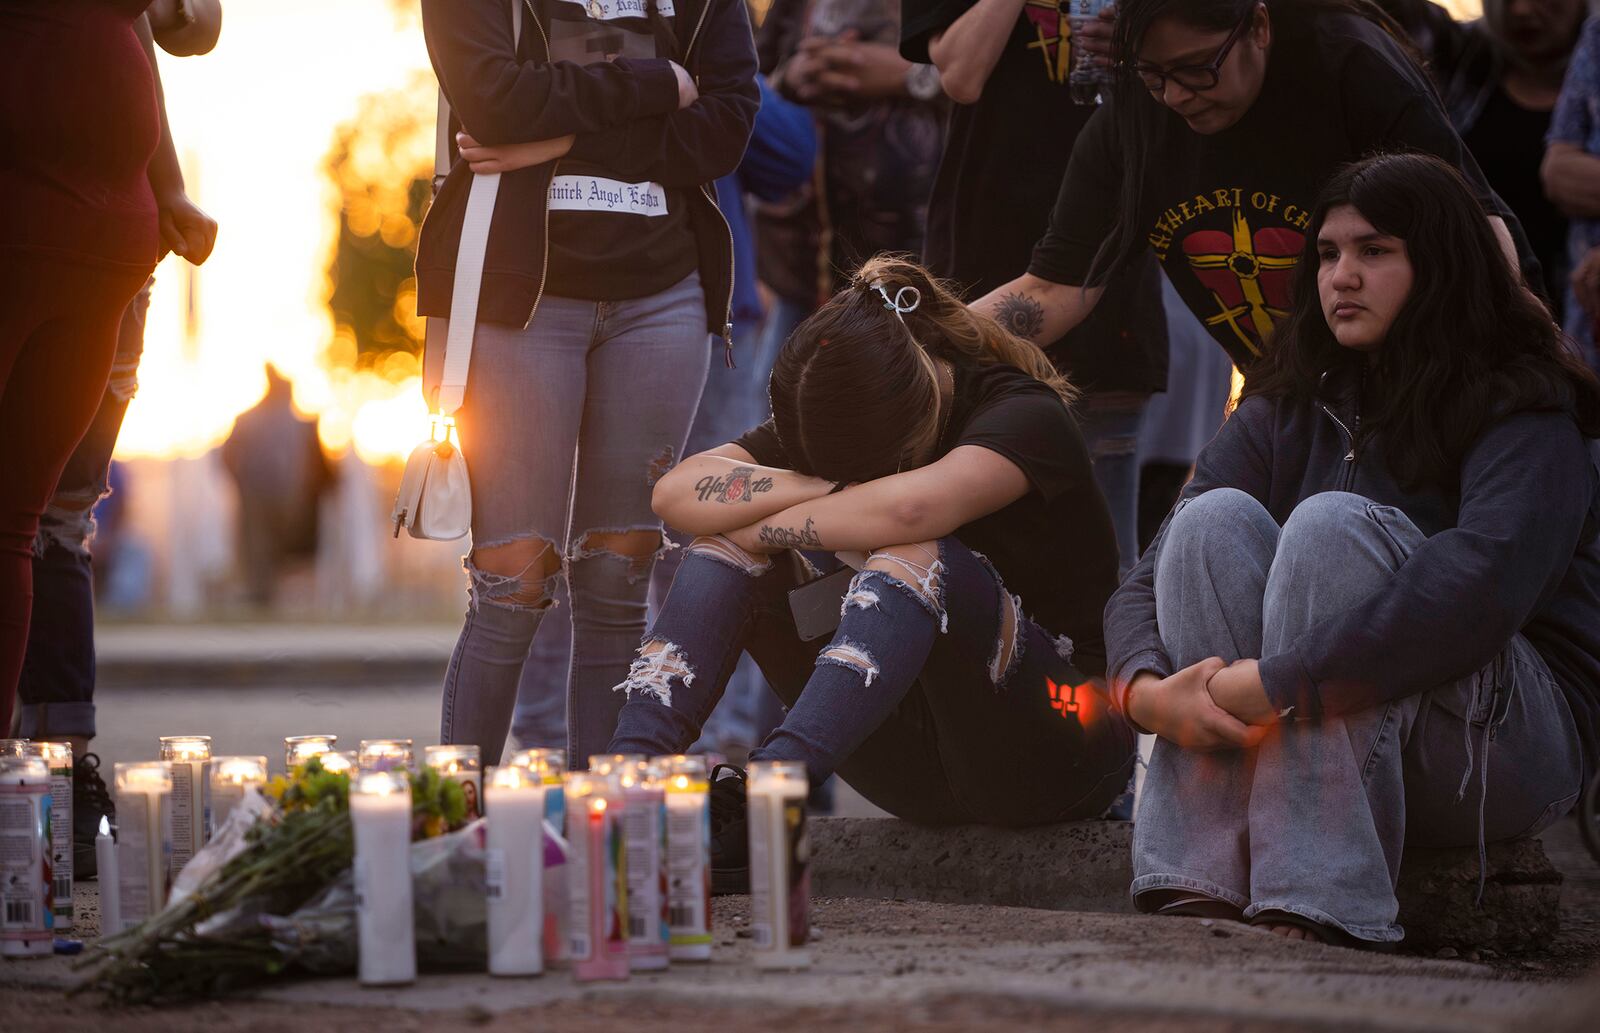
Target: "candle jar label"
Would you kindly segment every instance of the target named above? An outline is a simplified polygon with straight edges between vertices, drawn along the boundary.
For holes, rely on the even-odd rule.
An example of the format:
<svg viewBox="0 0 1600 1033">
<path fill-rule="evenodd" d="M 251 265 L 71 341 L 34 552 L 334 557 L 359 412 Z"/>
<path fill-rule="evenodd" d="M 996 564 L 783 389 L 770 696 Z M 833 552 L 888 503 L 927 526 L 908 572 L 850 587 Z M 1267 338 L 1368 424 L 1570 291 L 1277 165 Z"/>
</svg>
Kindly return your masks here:
<svg viewBox="0 0 1600 1033">
<path fill-rule="evenodd" d="M 628 936 L 635 948 L 658 953 L 666 948 L 662 876 L 663 841 L 665 831 L 661 804 L 642 795 L 629 800 L 623 816 L 628 907 Z"/>
<path fill-rule="evenodd" d="M 51 821 L 51 869 L 53 877 L 53 888 L 55 924 L 57 929 L 70 929 L 73 924 L 73 893 L 74 871 L 72 801 L 72 769 L 70 765 L 50 768 Z"/>
<path fill-rule="evenodd" d="M 669 917 L 672 945 L 711 944 L 710 921 L 710 874 L 707 855 L 710 835 L 710 817 L 705 794 L 669 795 L 668 804 L 667 831 L 669 883 Z"/>
<path fill-rule="evenodd" d="M 139 924 L 160 910 L 164 900 L 171 845 L 166 832 L 168 795 L 139 792 L 118 793 L 117 812 L 119 818 L 117 848 L 121 924 L 124 929 Z"/>
<path fill-rule="evenodd" d="M 485 854 L 485 875 L 486 897 L 491 900 L 498 900 L 505 896 L 507 878 L 505 850 L 501 849 L 486 849 Z"/>
<path fill-rule="evenodd" d="M 751 834 L 751 895 L 752 935 L 755 947 L 763 951 L 805 947 L 809 934 L 809 843 L 803 798 L 781 798 L 771 794 L 752 793 L 748 800 Z"/>
<path fill-rule="evenodd" d="M 47 782 L 36 783 L 0 784 L 0 939 L 7 954 L 48 952 L 53 936 L 54 921 L 50 872 L 51 798 Z"/>
</svg>

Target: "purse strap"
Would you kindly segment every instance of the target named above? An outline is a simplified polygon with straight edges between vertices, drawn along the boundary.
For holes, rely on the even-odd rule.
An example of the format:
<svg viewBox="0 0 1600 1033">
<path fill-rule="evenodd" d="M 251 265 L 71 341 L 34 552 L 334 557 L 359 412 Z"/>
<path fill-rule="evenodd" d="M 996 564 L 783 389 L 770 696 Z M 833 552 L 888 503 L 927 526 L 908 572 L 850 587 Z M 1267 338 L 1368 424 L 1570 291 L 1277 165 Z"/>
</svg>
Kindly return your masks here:
<svg viewBox="0 0 1600 1033">
<path fill-rule="evenodd" d="M 463 221 L 455 267 L 451 307 L 445 337 L 445 359 L 435 407 L 441 415 L 452 415 L 462 405 L 470 365 L 487 242 L 501 176 L 498 172 L 481 175 L 473 174 Z M 450 170 L 450 111 L 447 99 L 441 89 L 438 100 L 435 167 L 436 178 L 446 176 Z M 511 0 L 514 51 L 520 43 L 523 15 L 522 0 Z M 430 320 L 430 329 L 438 321 Z"/>
</svg>

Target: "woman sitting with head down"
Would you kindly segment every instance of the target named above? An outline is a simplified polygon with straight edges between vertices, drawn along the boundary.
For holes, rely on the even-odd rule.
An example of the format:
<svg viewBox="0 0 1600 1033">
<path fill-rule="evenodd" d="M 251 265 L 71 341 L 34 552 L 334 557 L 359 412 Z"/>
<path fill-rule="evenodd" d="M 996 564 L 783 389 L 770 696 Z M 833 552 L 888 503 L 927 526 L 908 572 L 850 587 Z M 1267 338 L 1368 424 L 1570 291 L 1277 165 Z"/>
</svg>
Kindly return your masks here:
<svg viewBox="0 0 1600 1033">
<path fill-rule="evenodd" d="M 1596 764 L 1600 725 L 1600 489 L 1584 440 L 1600 435 L 1600 384 L 1568 351 L 1548 313 L 1514 275 L 1466 181 L 1446 163 L 1421 155 L 1379 155 L 1346 167 L 1322 191 L 1297 271 L 1291 311 L 1234 413 L 1198 459 L 1194 477 L 1161 533 L 1107 607 L 1106 636 L 1117 707 L 1158 737 L 1136 817 L 1132 894 L 1140 910 L 1249 919 L 1284 935 L 1360 946 L 1401 940 L 1394 887 L 1404 845 L 1463 846 L 1510 838 L 1537 833 L 1569 809 Z"/>
<path fill-rule="evenodd" d="M 899 816 L 924 823 L 1036 824 L 1097 815 L 1125 788 L 1133 735 L 1103 694 L 1102 607 L 1115 586 L 1117 552 L 1109 516 L 1069 407 L 1072 391 L 1037 350 L 976 315 L 914 263 L 880 256 L 794 332 L 777 358 L 771 380 L 772 419 L 734 442 L 687 459 L 654 487 L 654 507 L 668 524 L 697 535 L 632 667 L 612 752 L 658 754 L 681 751 L 695 741 L 741 652 L 749 651 L 789 711 L 750 759 L 804 761 L 813 786 L 837 771 L 873 803 Z M 718 890 L 737 889 L 748 873 L 743 778 L 731 776 L 712 785 L 713 881 Z M 799 551 L 827 560 L 835 553 L 860 572 L 818 579 Z"/>
</svg>

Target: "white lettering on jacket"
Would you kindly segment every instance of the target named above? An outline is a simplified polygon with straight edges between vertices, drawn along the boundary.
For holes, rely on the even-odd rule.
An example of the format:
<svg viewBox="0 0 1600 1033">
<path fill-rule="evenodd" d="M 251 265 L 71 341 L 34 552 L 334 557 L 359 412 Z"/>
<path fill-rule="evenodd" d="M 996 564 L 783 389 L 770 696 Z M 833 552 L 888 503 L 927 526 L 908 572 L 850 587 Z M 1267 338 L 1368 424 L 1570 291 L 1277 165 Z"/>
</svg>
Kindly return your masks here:
<svg viewBox="0 0 1600 1033">
<path fill-rule="evenodd" d="M 654 217 L 668 215 L 665 189 L 658 183 L 626 183 L 607 178 L 587 175 L 558 175 L 552 181 L 548 195 L 548 207 L 553 211 L 616 212 Z"/>
<path fill-rule="evenodd" d="M 652 0 L 563 0 L 585 9 L 591 19 L 605 21 L 623 18 L 648 18 Z M 655 8 L 664 17 L 675 17 L 674 0 L 655 0 Z"/>
</svg>

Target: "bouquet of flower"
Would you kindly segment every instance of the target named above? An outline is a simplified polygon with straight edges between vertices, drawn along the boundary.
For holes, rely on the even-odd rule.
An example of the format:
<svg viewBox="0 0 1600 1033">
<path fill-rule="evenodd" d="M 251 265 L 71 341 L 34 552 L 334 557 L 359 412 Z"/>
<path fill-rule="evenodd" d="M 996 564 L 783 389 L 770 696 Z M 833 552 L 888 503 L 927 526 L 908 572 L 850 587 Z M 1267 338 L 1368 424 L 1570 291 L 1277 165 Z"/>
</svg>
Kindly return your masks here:
<svg viewBox="0 0 1600 1033">
<path fill-rule="evenodd" d="M 281 972 L 297 962 L 294 952 L 275 940 L 267 916 L 290 916 L 349 872 L 353 856 L 348 774 L 325 771 L 315 757 L 237 807 L 210 843 L 190 861 L 176 882 L 167 907 L 138 926 L 102 939 L 79 964 L 94 969 L 77 989 L 102 991 L 115 1001 L 130 1003 L 213 995 Z M 412 774 L 413 841 L 440 836 L 463 825 L 467 805 L 460 785 L 428 769 Z"/>
</svg>

